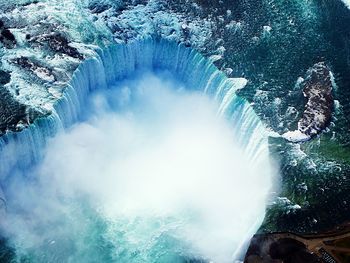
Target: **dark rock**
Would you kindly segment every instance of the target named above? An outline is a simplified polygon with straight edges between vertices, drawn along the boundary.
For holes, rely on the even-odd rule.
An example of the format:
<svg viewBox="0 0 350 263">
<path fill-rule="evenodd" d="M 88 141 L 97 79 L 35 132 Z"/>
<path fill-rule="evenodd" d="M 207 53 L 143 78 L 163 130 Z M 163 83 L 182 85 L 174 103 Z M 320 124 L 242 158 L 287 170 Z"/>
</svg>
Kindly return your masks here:
<svg viewBox="0 0 350 263">
<path fill-rule="evenodd" d="M 332 93 L 332 86 L 330 70 L 328 68 L 324 63 L 316 63 L 312 68 L 308 70 L 307 77 L 304 82 L 304 88 L 303 92 L 308 101 L 307 102 L 302 118 L 298 124 L 299 130 L 308 135 L 313 136 L 317 134 L 325 128 L 330 122 L 333 110 L 334 104 Z"/>
<path fill-rule="evenodd" d="M 0 70 L 0 85 L 4 85 L 10 82 L 11 77 L 10 73 L 6 72 L 7 71 Z"/>
<path fill-rule="evenodd" d="M 0 37 L 0 41 L 4 44 L 5 47 L 9 48 L 13 48 L 16 43 L 16 40 L 14 36 L 9 29 L 7 29 L 3 27 L 1 31 Z"/>
<path fill-rule="evenodd" d="M 306 246 L 302 243 L 298 241 L 288 238 L 283 238 L 271 244 L 269 251 L 270 256 L 274 259 L 283 259 L 288 257 L 291 255 L 296 253 L 301 250 L 305 250 Z"/>
<path fill-rule="evenodd" d="M 322 263 L 321 259 L 315 255 L 307 249 L 306 245 L 299 241 L 292 238 L 276 238 L 272 235 L 266 234 L 267 235 L 261 234 L 263 235 L 256 235 L 252 238 L 251 243 L 246 254 L 244 262 L 247 263 Z"/>
<path fill-rule="evenodd" d="M 14 60 L 15 65 L 16 64 L 23 68 L 27 69 L 31 69 L 33 66 L 29 59 L 30 58 L 25 57 L 21 57 Z"/>
<path fill-rule="evenodd" d="M 31 4 L 37 4 L 40 2 L 37 0 L 33 0 L 35 1 L 31 1 L 23 4 L 23 6 L 27 6 Z"/>
<path fill-rule="evenodd" d="M 10 41 L 11 41 L 15 42 L 15 38 L 14 35 L 9 31 L 11 30 L 5 29 L 4 29 L 1 34 L 2 34 L 3 37 Z"/>
<path fill-rule="evenodd" d="M 83 59 L 83 55 L 79 53 L 77 49 L 73 47 L 70 46 L 68 40 L 63 34 L 57 33 L 41 38 L 41 39 L 47 43 L 49 47 L 52 51 L 61 53 L 66 54 L 69 56 L 80 59 Z"/>
<path fill-rule="evenodd" d="M 26 106 L 21 104 L 15 100 L 8 90 L 2 86 L 0 86 L 0 98 L 1 96 L 0 105 L 0 135 L 5 133 L 7 130 L 16 131 L 18 130 L 17 124 L 22 123 L 25 125 L 28 125 L 29 119 L 28 121 L 26 110 Z"/>
<path fill-rule="evenodd" d="M 91 10 L 92 13 L 98 14 L 104 12 L 104 11 L 109 9 L 110 7 L 111 9 L 111 5 L 102 3 L 94 2 L 93 3 L 89 3 L 91 4 L 87 7 Z"/>
<path fill-rule="evenodd" d="M 32 75 L 33 74 L 37 76 L 39 78 L 45 81 L 55 81 L 56 79 L 55 75 L 53 73 L 52 69 L 46 67 L 42 65 L 35 61 L 34 61 L 27 57 L 21 57 L 13 60 L 11 61 L 15 64 L 19 66 L 23 69 L 30 71 Z"/>
<path fill-rule="evenodd" d="M 317 135 L 329 125 L 331 120 L 334 107 L 334 101 L 332 93 L 332 78 L 330 69 L 322 62 L 316 64 L 307 71 L 306 79 L 301 84 L 303 87 L 303 93 L 307 101 L 302 117 L 298 123 L 298 130 L 286 133 L 282 136 L 290 141 L 297 142 L 307 140 Z"/>
</svg>

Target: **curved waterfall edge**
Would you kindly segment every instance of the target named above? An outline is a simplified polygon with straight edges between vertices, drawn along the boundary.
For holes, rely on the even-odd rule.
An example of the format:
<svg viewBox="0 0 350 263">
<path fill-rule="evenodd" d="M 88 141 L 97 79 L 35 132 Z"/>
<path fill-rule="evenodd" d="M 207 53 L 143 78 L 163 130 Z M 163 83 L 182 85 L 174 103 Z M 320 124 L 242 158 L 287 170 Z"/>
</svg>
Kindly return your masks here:
<svg viewBox="0 0 350 263">
<path fill-rule="evenodd" d="M 159 69 L 168 70 L 177 76 L 189 89 L 202 91 L 217 100 L 220 106 L 217 114 L 224 115 L 234 124 L 238 140 L 253 162 L 269 158 L 268 143 L 265 128 L 252 108 L 246 100 L 237 96 L 234 91 L 245 86 L 247 80 L 227 78 L 225 74 L 215 67 L 211 61 L 205 58 L 195 50 L 180 44 L 161 39 L 157 40 L 150 38 L 126 44 L 114 45 L 104 49 L 97 49 L 95 56 L 84 61 L 75 71 L 62 96 L 52 107 L 52 114 L 46 117 L 38 119 L 27 128 L 19 132 L 9 132 L 0 138 L 0 178 L 2 186 L 6 185 L 6 180 L 14 169 L 25 169 L 42 159 L 47 141 L 61 130 L 69 127 L 78 121 L 87 97 L 92 91 L 99 89 L 106 89 L 111 83 L 131 76 L 136 70 L 149 69 Z M 3 187 L 5 194 L 0 190 L 1 199 L 6 200 L 6 189 Z"/>
</svg>

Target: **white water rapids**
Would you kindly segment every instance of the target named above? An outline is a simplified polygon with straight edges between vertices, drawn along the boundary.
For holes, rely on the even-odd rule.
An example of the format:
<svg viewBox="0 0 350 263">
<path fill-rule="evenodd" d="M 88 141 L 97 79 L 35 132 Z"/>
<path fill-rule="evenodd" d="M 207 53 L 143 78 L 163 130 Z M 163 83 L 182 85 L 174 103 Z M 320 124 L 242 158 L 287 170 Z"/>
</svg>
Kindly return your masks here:
<svg viewBox="0 0 350 263">
<path fill-rule="evenodd" d="M 262 222 L 274 172 L 268 156 L 267 143 L 262 126 L 247 102 L 237 97 L 233 91 L 241 80 L 228 80 L 210 68 L 212 64 L 204 64 L 204 71 L 200 69 L 203 58 L 187 53 L 189 64 L 198 65 L 192 68 L 193 74 L 185 77 L 177 71 L 141 70 L 115 81 L 108 81 L 108 87 L 90 90 L 84 101 L 58 107 L 60 119 L 73 119 L 74 115 L 80 116 L 64 128 L 58 129 L 52 138 L 35 144 L 42 152 L 35 163 L 25 168 L 18 166 L 1 167 L 4 171 L 11 170 L 4 188 L 8 209 L 3 229 L 17 251 L 18 257 L 24 257 L 30 262 L 183 262 L 189 259 L 217 262 L 231 262 L 240 256 L 243 246 Z M 17 162 L 11 154 L 19 144 L 26 145 L 27 141 L 19 137 L 3 143 L 3 155 L 12 164 Z M 94 87 L 100 71 L 81 68 L 79 75 L 91 78 L 88 83 Z M 73 87 L 81 95 L 85 84 L 76 77 Z M 205 89 L 192 87 L 191 82 L 204 83 Z M 112 71 L 107 66 L 106 59 L 102 59 L 107 75 Z M 74 101 L 73 93 L 67 93 L 68 103 Z M 83 111 L 76 115 L 74 108 L 79 106 Z M 31 135 L 32 141 L 45 137 Z M 152 62 L 164 58 L 160 56 Z M 179 69 L 187 68 L 182 64 Z"/>
</svg>

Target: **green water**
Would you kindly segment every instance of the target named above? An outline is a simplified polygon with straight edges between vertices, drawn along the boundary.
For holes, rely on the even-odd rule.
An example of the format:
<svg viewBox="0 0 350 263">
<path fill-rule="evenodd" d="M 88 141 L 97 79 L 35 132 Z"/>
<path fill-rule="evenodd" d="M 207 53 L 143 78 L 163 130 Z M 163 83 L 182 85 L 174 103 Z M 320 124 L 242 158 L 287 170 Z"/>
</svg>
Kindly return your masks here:
<svg viewBox="0 0 350 263">
<path fill-rule="evenodd" d="M 165 218 L 136 218 L 132 219 L 128 218 L 120 218 L 117 220 L 106 220 L 106 217 L 89 206 L 80 202 L 75 205 L 71 204 L 67 215 L 62 215 L 62 221 L 56 222 L 53 228 L 56 233 L 54 239 L 44 240 L 40 246 L 32 249 L 21 250 L 21 246 L 17 244 L 17 250 L 14 250 L 9 240 L 1 239 L 0 262 L 21 262 L 25 263 L 48 262 L 119 262 L 123 263 L 132 262 L 138 263 L 145 262 L 155 262 L 166 263 L 170 262 L 179 263 L 199 263 L 204 261 L 188 258 L 188 255 L 181 255 L 187 248 L 183 242 L 174 238 L 173 233 L 175 227 L 173 218 L 163 219 Z M 70 232 L 68 236 L 66 232 L 60 233 L 60 229 L 64 231 L 68 228 Z"/>
<path fill-rule="evenodd" d="M 292 205 L 299 205 L 301 209 L 290 209 L 290 206 L 275 200 L 268 211 L 265 222 L 260 231 L 277 231 L 316 232 L 332 228 L 336 225 L 350 220 L 350 181 L 349 172 L 350 138 L 349 133 L 350 119 L 350 10 L 339 0 L 265 0 L 215 1 L 197 0 L 204 9 L 193 13 L 205 17 L 212 16 L 217 25 L 213 42 L 208 42 L 207 51 L 209 55 L 221 45 L 225 48 L 224 59 L 216 63 L 219 67 L 233 69 L 231 76 L 245 76 L 248 80 L 248 86 L 238 93 L 252 102 L 255 110 L 268 127 L 279 134 L 295 129 L 304 109 L 305 100 L 300 86 L 296 85 L 299 77 L 305 77 L 306 71 L 316 63 L 323 61 L 330 67 L 334 75 L 337 87 L 334 91 L 334 97 L 342 106 L 334 112 L 330 130 L 317 138 L 300 146 L 301 153 L 296 154 L 294 145 L 280 139 L 270 138 L 271 150 L 280 162 L 281 167 L 280 196 L 288 198 Z M 295 109 L 293 114 L 287 113 L 290 106 Z M 268 31 L 264 30 L 266 26 L 270 27 Z M 185 5 L 177 8 L 186 9 Z M 231 16 L 226 11 L 230 10 Z"/>
</svg>

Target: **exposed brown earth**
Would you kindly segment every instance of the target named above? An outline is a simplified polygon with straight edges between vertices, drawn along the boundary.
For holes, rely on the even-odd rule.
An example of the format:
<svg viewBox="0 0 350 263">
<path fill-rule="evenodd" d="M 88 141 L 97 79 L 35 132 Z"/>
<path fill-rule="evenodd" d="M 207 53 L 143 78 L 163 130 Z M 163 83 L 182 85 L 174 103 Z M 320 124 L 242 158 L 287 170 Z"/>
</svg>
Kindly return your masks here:
<svg viewBox="0 0 350 263">
<path fill-rule="evenodd" d="M 282 233 L 260 234 L 255 235 L 252 239 L 245 258 L 245 263 L 311 263 L 315 262 L 336 263 L 350 263 L 350 222 L 339 227 L 332 231 L 313 235 L 302 235 L 291 233 Z"/>
</svg>

